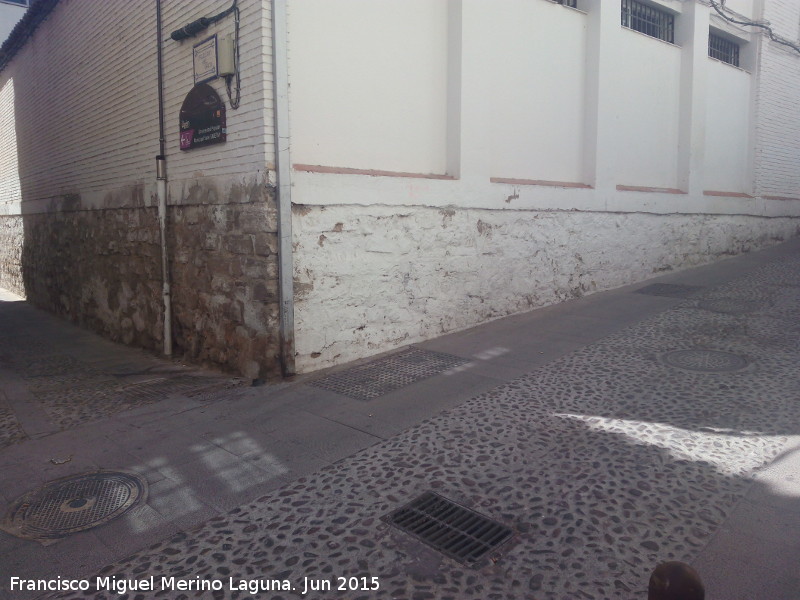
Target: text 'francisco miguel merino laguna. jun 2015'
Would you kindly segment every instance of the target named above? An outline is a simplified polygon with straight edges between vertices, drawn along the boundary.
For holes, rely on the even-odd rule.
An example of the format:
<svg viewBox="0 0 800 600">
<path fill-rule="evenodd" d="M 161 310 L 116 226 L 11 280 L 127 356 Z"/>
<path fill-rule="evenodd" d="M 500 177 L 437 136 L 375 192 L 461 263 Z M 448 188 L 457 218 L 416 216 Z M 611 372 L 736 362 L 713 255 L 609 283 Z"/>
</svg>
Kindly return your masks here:
<svg viewBox="0 0 800 600">
<path fill-rule="evenodd" d="M 380 587 L 379 578 L 374 576 L 345 577 L 341 576 L 323 579 L 305 577 L 300 581 L 296 582 L 286 579 L 252 578 L 246 579 L 231 577 L 220 579 L 186 578 L 166 576 L 129 579 L 107 576 L 91 579 L 71 579 L 59 577 L 52 579 L 28 579 L 17 577 L 10 577 L 10 591 L 106 591 L 121 595 L 133 592 L 166 590 L 171 591 L 240 591 L 252 594 L 273 591 L 298 591 L 302 596 L 309 592 L 344 591 L 377 591 Z"/>
</svg>

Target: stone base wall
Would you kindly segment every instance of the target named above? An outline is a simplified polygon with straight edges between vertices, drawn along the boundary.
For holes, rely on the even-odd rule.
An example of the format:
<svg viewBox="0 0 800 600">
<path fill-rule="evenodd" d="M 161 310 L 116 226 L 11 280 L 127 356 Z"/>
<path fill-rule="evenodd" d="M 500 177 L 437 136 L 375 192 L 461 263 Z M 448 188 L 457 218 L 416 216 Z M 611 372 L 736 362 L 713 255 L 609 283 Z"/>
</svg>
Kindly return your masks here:
<svg viewBox="0 0 800 600">
<path fill-rule="evenodd" d="M 163 349 L 163 318 L 161 252 L 157 207 L 59 210 L 21 216 L 0 216 L 0 286 L 26 297 L 29 302 L 116 341 L 161 353 Z M 174 356 L 253 378 L 266 378 L 280 376 L 278 334 L 277 242 L 274 201 L 249 202 L 246 198 L 235 204 L 205 204 L 170 206 L 168 210 L 168 237 L 172 294 Z"/>
<path fill-rule="evenodd" d="M 66 318 L 113 340 L 150 349 L 160 348 L 162 338 L 161 283 L 160 251 L 156 208 L 140 208 L 127 209 L 75 210 L 33 214 L 13 218 L 22 220 L 20 275 L 22 289 L 18 291 L 32 304 Z M 4 246 L 4 252 L 13 251 L 13 246 Z"/>
<path fill-rule="evenodd" d="M 222 205 L 187 205 L 170 207 L 170 243 L 174 249 L 171 253 L 173 328 L 175 345 L 192 361 L 222 366 L 251 378 L 275 377 L 280 376 L 278 332 L 279 328 L 277 274 L 277 239 L 274 209 L 271 203 L 242 203 Z"/>
<path fill-rule="evenodd" d="M 1 215 L 0 220 L 0 287 L 13 292 L 24 297 L 24 285 L 22 279 L 21 259 L 24 233 L 23 228 L 23 220 L 21 216 L 9 216 Z"/>
<path fill-rule="evenodd" d="M 800 219 L 733 216 L 555 211 L 486 210 L 375 206 L 296 206 L 294 211 L 295 315 L 298 372 L 307 372 L 416 342 L 497 318 L 643 280 L 665 271 L 686 268 L 773 244 L 800 233 Z"/>
</svg>

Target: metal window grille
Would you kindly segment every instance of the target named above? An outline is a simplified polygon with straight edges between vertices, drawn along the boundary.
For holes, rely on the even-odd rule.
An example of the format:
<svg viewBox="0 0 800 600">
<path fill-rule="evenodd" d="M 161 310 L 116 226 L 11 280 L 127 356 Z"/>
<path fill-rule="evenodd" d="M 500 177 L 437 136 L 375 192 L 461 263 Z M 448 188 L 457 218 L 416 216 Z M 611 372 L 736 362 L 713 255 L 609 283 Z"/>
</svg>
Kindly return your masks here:
<svg viewBox="0 0 800 600">
<path fill-rule="evenodd" d="M 622 0 L 622 8 L 621 17 L 623 26 L 670 43 L 674 43 L 674 16 L 670 13 L 635 0 Z"/>
<path fill-rule="evenodd" d="M 557 0 L 558 3 L 568 7 L 577 8 L 577 0 Z"/>
<path fill-rule="evenodd" d="M 709 36 L 709 45 L 708 52 L 709 56 L 735 66 L 739 67 L 739 45 L 736 43 L 720 36 L 710 33 Z"/>
</svg>

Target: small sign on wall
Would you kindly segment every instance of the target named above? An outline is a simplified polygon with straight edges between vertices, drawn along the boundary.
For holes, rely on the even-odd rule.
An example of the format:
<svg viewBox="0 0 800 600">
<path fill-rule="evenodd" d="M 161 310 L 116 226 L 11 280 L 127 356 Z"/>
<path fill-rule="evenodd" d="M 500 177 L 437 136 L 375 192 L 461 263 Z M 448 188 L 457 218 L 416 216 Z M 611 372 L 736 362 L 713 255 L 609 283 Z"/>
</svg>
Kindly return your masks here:
<svg viewBox="0 0 800 600">
<path fill-rule="evenodd" d="M 218 77 L 218 52 L 217 37 L 216 34 L 193 46 L 193 62 L 194 80 L 195 84 L 204 83 Z"/>
<path fill-rule="evenodd" d="M 215 90 L 205 82 L 193 87 L 184 100 L 180 112 L 180 150 L 186 150 L 226 142 L 226 120 L 225 105 Z"/>
</svg>

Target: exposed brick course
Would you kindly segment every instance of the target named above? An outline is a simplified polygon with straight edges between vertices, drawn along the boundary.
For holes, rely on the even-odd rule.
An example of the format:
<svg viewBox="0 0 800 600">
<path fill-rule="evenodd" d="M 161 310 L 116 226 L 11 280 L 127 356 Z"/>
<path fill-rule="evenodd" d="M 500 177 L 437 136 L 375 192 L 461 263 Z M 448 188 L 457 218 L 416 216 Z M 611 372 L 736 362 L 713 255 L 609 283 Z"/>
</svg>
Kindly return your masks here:
<svg viewBox="0 0 800 600">
<path fill-rule="evenodd" d="M 800 54 L 765 38 L 762 41 L 762 51 L 758 74 L 759 84 L 757 103 L 755 168 L 756 172 L 756 193 L 762 195 L 788 196 L 797 197 L 800 192 L 800 105 L 797 101 L 798 91 L 795 83 L 800 80 Z M 776 35 L 799 43 L 800 4 L 795 1 L 770 1 L 764 4 L 764 18 L 771 26 Z"/>
</svg>

